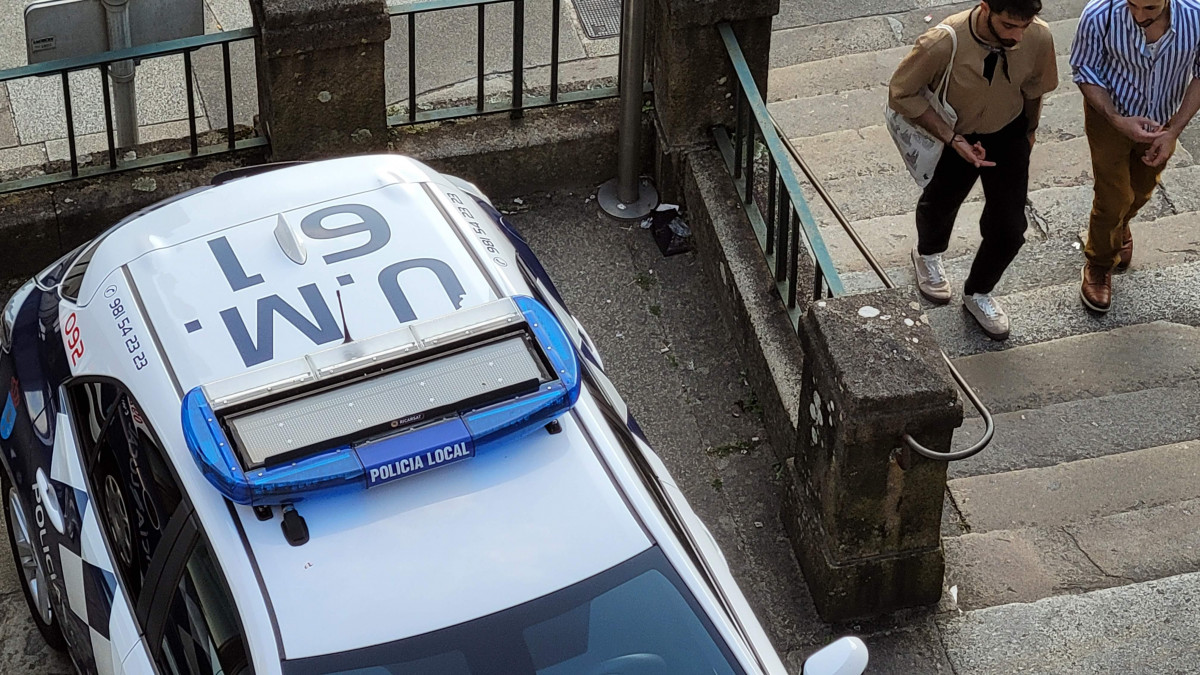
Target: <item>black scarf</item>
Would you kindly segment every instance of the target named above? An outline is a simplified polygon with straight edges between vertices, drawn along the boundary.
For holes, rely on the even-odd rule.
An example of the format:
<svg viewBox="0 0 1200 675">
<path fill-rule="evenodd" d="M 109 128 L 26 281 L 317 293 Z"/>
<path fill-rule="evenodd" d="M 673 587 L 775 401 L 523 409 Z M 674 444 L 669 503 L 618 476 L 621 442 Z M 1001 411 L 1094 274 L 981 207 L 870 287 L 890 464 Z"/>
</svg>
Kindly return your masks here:
<svg viewBox="0 0 1200 675">
<path fill-rule="evenodd" d="M 1000 62 L 1005 78 L 1011 82 L 1008 66 L 1007 54 L 1007 50 L 1002 47 L 996 47 L 986 43 L 978 36 L 975 30 L 974 11 L 968 18 L 970 32 L 972 36 L 978 44 L 985 48 L 988 52 L 984 59 L 983 70 L 983 74 L 990 84 L 992 83 L 996 68 L 997 62 Z"/>
</svg>

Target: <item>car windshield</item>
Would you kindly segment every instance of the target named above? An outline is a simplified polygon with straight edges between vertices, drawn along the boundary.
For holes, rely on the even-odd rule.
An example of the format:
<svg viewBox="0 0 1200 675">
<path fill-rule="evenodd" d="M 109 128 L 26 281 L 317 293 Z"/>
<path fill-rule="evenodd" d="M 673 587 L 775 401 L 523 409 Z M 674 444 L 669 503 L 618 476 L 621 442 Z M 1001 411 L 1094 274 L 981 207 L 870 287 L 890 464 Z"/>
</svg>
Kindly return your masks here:
<svg viewBox="0 0 1200 675">
<path fill-rule="evenodd" d="M 560 591 L 489 616 L 419 636 L 357 650 L 283 662 L 284 675 L 398 675 L 402 674 L 443 675 L 521 674 L 560 675 L 581 673 L 587 675 L 732 674 L 744 672 L 658 546 L 652 548 L 613 568 Z M 420 611 L 420 608 L 400 608 L 396 611 Z"/>
</svg>

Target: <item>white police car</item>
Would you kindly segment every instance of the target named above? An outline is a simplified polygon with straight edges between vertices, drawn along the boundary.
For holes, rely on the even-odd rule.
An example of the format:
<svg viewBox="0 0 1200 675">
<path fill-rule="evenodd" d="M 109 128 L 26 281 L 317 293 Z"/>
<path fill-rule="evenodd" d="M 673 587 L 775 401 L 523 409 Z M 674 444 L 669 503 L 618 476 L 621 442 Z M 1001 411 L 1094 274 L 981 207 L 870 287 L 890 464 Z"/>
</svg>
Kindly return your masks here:
<svg viewBox="0 0 1200 675">
<path fill-rule="evenodd" d="M 522 239 L 474 187 L 401 157 L 373 155 L 235 174 L 131 216 L 47 269 L 16 292 L 5 309 L 0 380 L 8 386 L 0 423 L 5 507 L 13 551 L 35 622 L 50 645 L 66 649 L 84 673 L 324 674 L 473 673 L 783 673 L 782 664 L 730 575 L 724 559 L 642 436 L 602 369 L 600 358 Z"/>
</svg>

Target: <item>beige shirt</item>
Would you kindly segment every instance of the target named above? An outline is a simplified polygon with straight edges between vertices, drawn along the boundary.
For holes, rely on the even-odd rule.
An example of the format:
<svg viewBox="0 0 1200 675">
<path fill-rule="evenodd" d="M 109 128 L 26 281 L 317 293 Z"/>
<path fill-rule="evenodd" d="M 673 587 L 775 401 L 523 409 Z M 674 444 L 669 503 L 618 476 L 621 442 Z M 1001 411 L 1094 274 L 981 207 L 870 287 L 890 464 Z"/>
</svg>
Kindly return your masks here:
<svg viewBox="0 0 1200 675">
<path fill-rule="evenodd" d="M 948 87 L 947 101 L 959 117 L 954 131 L 961 134 L 997 132 L 1021 115 L 1025 99 L 1037 99 L 1058 86 L 1058 75 L 1053 39 L 1048 25 L 1036 17 L 1016 46 L 1007 49 L 1008 73 L 1006 78 L 1002 58 L 998 58 L 991 83 L 984 76 L 984 61 L 990 51 L 972 32 L 971 24 L 980 9 L 976 8 L 949 17 L 943 22 L 955 30 L 958 48 Z M 892 77 L 889 87 L 889 107 L 910 119 L 915 119 L 930 107 L 921 92 L 924 87 L 934 90 L 939 86 L 954 47 L 951 37 L 944 29 L 932 29 L 919 37 L 911 52 L 902 60 Z"/>
</svg>

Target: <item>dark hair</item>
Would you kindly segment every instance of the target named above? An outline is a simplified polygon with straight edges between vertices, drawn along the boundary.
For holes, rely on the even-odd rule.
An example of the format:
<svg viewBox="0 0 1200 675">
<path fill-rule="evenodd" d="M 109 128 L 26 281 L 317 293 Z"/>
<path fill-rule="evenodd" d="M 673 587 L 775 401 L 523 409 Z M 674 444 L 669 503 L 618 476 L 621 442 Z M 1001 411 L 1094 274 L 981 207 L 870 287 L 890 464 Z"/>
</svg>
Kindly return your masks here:
<svg viewBox="0 0 1200 675">
<path fill-rule="evenodd" d="M 1003 13 L 1017 19 L 1025 20 L 1033 18 L 1042 11 L 1042 4 L 1041 0 L 985 0 L 991 12 Z"/>
</svg>

